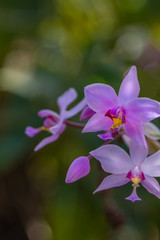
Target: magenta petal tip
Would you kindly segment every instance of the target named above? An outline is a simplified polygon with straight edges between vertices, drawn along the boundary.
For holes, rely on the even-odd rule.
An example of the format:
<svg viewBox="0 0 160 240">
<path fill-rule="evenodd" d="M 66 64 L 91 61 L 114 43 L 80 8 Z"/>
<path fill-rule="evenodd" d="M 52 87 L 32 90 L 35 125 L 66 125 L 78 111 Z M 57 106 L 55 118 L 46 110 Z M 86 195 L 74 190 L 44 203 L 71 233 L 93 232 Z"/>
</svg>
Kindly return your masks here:
<svg viewBox="0 0 160 240">
<path fill-rule="evenodd" d="M 97 192 L 97 190 L 95 190 L 92 194 L 98 193 Z"/>
<path fill-rule="evenodd" d="M 28 126 L 27 128 L 26 126 L 25 133 L 27 136 L 32 138 L 33 137 L 42 130 L 39 128 L 34 128 L 30 126 Z"/>
<path fill-rule="evenodd" d="M 85 107 L 82 112 L 80 118 L 81 121 L 87 119 L 88 119 L 94 115 L 95 113 L 93 110 L 88 107 Z"/>
<path fill-rule="evenodd" d="M 109 139 L 114 140 L 114 138 L 112 136 L 111 132 L 107 132 L 109 133 L 99 134 L 97 135 L 98 137 L 105 141 L 107 141 Z"/>
<path fill-rule="evenodd" d="M 137 70 L 135 65 L 134 65 L 130 68 L 133 70 Z"/>
<path fill-rule="evenodd" d="M 90 161 L 88 157 L 82 156 L 78 158 L 73 161 L 68 170 L 67 175 L 65 181 L 66 183 L 70 183 L 74 182 L 87 175 L 90 171 Z"/>
</svg>

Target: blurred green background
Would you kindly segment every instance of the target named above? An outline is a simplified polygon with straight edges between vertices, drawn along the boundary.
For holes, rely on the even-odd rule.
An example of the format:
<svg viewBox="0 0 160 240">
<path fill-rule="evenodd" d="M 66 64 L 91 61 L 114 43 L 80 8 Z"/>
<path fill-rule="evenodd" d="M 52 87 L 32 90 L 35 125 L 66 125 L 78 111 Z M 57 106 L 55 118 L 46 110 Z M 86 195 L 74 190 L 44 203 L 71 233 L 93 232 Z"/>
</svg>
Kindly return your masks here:
<svg viewBox="0 0 160 240">
<path fill-rule="evenodd" d="M 95 160 L 91 160 L 91 171 L 88 176 L 72 184 L 65 184 L 65 178 L 68 167 L 75 158 L 82 155 L 87 155 L 89 151 L 98 147 L 103 142 L 93 134 L 81 134 L 81 130 L 68 128 L 55 143 L 50 144 L 38 152 L 32 150 L 46 134 L 42 133 L 30 140 L 24 133 L 25 127 L 29 125 L 36 127 L 42 126 L 42 119 L 37 118 L 37 111 L 44 108 L 57 110 L 56 98 L 69 88 L 74 87 L 79 95 L 77 102 L 83 98 L 83 88 L 88 84 L 98 82 L 110 84 L 118 91 L 122 78 L 131 65 L 136 65 L 138 69 L 138 74 L 141 87 L 141 96 L 153 98 L 160 101 L 160 0 L 45 0 L 13 0 L 0 0 L 0 7 L 0 134 L 0 240 L 22 240 L 26 239 L 35 240 L 104 240 L 108 239 L 123 240 L 127 239 L 134 240 L 160 240 L 160 201 L 141 187 L 138 190 L 138 194 L 144 200 L 133 204 L 125 199 L 131 192 L 131 184 L 108 191 L 94 195 L 91 193 L 98 187 L 99 179 L 104 176 Z M 78 115 L 74 120 L 79 121 Z"/>
</svg>

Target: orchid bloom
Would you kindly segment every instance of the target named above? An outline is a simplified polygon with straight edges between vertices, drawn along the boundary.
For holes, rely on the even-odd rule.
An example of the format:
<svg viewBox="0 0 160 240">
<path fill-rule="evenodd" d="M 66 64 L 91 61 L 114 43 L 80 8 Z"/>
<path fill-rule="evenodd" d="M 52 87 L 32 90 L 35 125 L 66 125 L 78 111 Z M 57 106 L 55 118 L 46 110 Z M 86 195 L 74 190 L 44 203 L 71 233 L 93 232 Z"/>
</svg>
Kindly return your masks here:
<svg viewBox="0 0 160 240">
<path fill-rule="evenodd" d="M 160 198 L 160 187 L 158 181 L 153 177 L 160 177 L 160 150 L 155 153 L 147 158 L 148 152 L 146 148 L 137 145 L 135 141 L 131 141 L 130 146 L 130 157 L 123 149 L 116 145 L 111 144 L 102 146 L 95 150 L 89 153 L 98 160 L 99 160 L 104 171 L 112 174 L 104 178 L 102 182 L 95 192 L 107 189 L 124 185 L 131 181 L 132 182 L 133 190 L 132 194 L 125 199 L 135 202 L 137 200 L 142 200 L 137 196 L 136 190 L 140 183 L 141 183 L 143 187 L 147 189 L 147 191 L 159 198 Z"/>
<path fill-rule="evenodd" d="M 145 139 L 144 134 L 143 124 L 148 122 L 160 116 L 160 103 L 154 100 L 147 98 L 138 98 L 140 90 L 139 82 L 138 81 L 136 68 L 134 65 L 124 79 L 121 85 L 118 96 L 116 94 L 113 88 L 108 85 L 104 84 L 92 84 L 85 87 L 85 96 L 88 107 L 82 112 L 81 119 L 85 119 L 90 118 L 84 128 L 82 132 L 95 132 L 104 130 L 106 133 L 97 135 L 105 141 L 108 139 L 113 139 L 112 134 L 121 128 L 123 128 L 127 134 L 129 136 L 135 141 L 139 144 L 143 145 L 147 148 Z"/>
<path fill-rule="evenodd" d="M 86 104 L 85 100 L 83 100 L 76 105 L 76 106 L 69 110 L 67 110 L 67 107 L 77 98 L 77 94 L 75 90 L 76 89 L 71 88 L 68 90 L 62 95 L 58 98 L 57 102 L 60 112 L 59 114 L 51 110 L 46 109 L 38 112 L 38 116 L 45 119 L 43 123 L 43 126 L 38 128 L 34 128 L 30 126 L 27 127 L 25 131 L 26 135 L 30 137 L 33 137 L 38 133 L 42 131 L 47 131 L 52 134 L 51 136 L 47 137 L 40 142 L 36 147 L 34 150 L 36 151 L 40 149 L 48 144 L 57 140 L 66 127 L 66 122 L 65 122 L 67 119 L 72 117 L 82 110 L 86 105 Z"/>
</svg>

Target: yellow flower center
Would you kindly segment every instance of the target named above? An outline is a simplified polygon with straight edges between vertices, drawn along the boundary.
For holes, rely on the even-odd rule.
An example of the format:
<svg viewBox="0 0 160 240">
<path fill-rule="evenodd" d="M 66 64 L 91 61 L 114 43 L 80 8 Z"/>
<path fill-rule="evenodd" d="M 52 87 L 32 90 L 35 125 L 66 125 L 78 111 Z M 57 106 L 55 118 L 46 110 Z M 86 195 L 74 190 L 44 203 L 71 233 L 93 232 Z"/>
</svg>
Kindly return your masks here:
<svg viewBox="0 0 160 240">
<path fill-rule="evenodd" d="M 114 123 L 112 127 L 110 128 L 112 129 L 120 127 L 120 125 L 124 124 L 123 123 L 121 119 L 117 118 L 114 118 L 112 119 Z"/>
<path fill-rule="evenodd" d="M 48 131 L 49 133 L 49 128 L 43 126 L 39 129 L 41 129 L 41 131 Z"/>
<path fill-rule="evenodd" d="M 133 185 L 131 185 L 135 188 L 138 187 L 140 182 L 141 182 L 141 179 L 138 177 L 133 177 L 135 178 L 131 178 L 131 180 L 133 183 Z"/>
</svg>

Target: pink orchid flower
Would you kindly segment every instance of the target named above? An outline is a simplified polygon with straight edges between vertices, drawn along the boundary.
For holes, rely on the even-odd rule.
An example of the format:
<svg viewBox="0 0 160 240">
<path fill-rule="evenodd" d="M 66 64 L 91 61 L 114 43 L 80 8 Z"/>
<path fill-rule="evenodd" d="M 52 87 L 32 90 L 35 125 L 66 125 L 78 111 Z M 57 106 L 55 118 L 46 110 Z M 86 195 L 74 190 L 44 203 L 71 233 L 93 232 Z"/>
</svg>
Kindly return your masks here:
<svg viewBox="0 0 160 240">
<path fill-rule="evenodd" d="M 99 186 L 94 193 L 103 190 L 124 185 L 131 181 L 132 182 L 133 190 L 132 194 L 125 199 L 135 202 L 137 200 L 142 200 L 137 196 L 136 190 L 140 183 L 141 183 L 144 188 L 149 192 L 159 198 L 160 198 L 160 187 L 158 181 L 153 177 L 160 177 L 160 150 L 155 153 L 147 158 L 148 152 L 147 148 L 142 148 L 141 146 L 136 144 L 135 141 L 131 141 L 130 146 L 130 157 L 123 149 L 116 145 L 111 144 L 102 146 L 94 151 L 90 152 L 91 155 L 100 161 L 102 168 L 107 172 L 112 174 L 103 179 L 102 183 Z"/>
<path fill-rule="evenodd" d="M 40 142 L 36 147 L 34 150 L 37 151 L 48 144 L 57 140 L 66 127 L 66 123 L 65 122 L 67 119 L 72 117 L 82 110 L 86 105 L 86 101 L 84 100 L 83 100 L 76 105 L 76 106 L 69 110 L 67 110 L 67 107 L 77 98 L 77 94 L 75 90 L 76 89 L 71 88 L 68 90 L 62 95 L 58 98 L 57 103 L 60 110 L 60 113 L 58 114 L 55 112 L 51 110 L 46 109 L 38 112 L 38 116 L 45 119 L 43 123 L 43 126 L 39 128 L 34 128 L 30 126 L 27 127 L 25 131 L 26 135 L 30 137 L 33 137 L 38 133 L 42 131 L 47 131 L 52 134 L 51 136 L 47 137 Z"/>
<path fill-rule="evenodd" d="M 88 107 L 82 112 L 81 119 L 85 119 L 90 118 L 84 128 L 82 132 L 95 132 L 104 130 L 106 133 L 102 134 L 97 135 L 105 141 L 108 139 L 112 139 L 112 133 L 118 130 L 123 127 L 128 136 L 130 136 L 133 140 L 142 145 L 147 147 L 145 138 L 144 133 L 143 124 L 148 122 L 160 116 L 160 103 L 154 100 L 147 98 L 138 98 L 140 90 L 139 82 L 138 81 L 136 68 L 134 65 L 126 76 L 121 84 L 118 97 L 113 88 L 108 85 L 104 84 L 92 84 L 85 87 L 85 96 Z"/>
</svg>

